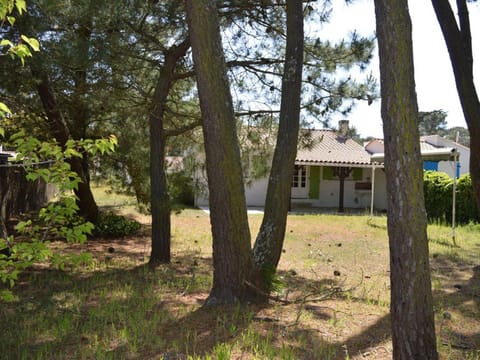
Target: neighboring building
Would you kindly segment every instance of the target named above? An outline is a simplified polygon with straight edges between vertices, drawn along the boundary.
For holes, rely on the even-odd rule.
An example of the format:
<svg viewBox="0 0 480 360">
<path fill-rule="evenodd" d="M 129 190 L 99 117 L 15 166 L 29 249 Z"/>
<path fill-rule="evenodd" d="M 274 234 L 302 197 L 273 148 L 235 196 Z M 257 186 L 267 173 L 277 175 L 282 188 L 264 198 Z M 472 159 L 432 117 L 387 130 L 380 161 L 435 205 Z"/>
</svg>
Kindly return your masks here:
<svg viewBox="0 0 480 360">
<path fill-rule="evenodd" d="M 165 171 L 170 172 L 179 172 L 183 170 L 184 170 L 184 165 L 183 160 L 184 162 L 184 157 L 182 156 L 166 156 L 165 159 L 165 166 L 167 170 Z"/>
<path fill-rule="evenodd" d="M 53 198 L 56 190 L 55 186 L 51 184 L 47 184 L 40 178 L 34 181 L 27 180 L 25 170 L 21 164 L 14 164 L 9 161 L 9 158 L 16 158 L 16 152 L 4 151 L 0 146 L 0 217 L 7 221 L 12 216 L 14 216 L 31 211 L 37 211 L 48 203 L 49 200 Z"/>
<path fill-rule="evenodd" d="M 0 165 L 7 165 L 8 163 L 8 159 L 13 156 L 12 155 L 0 151 Z"/>
<path fill-rule="evenodd" d="M 291 208 L 332 208 L 342 212 L 344 208 L 385 210 L 387 206 L 385 174 L 383 170 L 384 152 L 384 145 L 383 140 L 377 139 L 370 141 L 363 146 L 348 137 L 348 121 L 342 120 L 339 124 L 339 130 L 304 130 L 302 135 L 308 141 L 302 141 L 296 156 L 294 175 L 292 179 Z M 459 157 L 458 173 L 462 174 L 468 171 L 469 149 L 461 145 L 436 135 L 422 137 L 420 142 L 422 156 L 425 169 L 444 171 L 453 177 L 457 170 L 456 161 Z M 245 186 L 246 198 L 248 206 L 260 207 L 264 206 L 268 182 L 268 178 L 263 178 L 250 181 Z M 195 202 L 197 206 L 208 206 L 208 196 L 204 193 L 198 193 Z"/>
<path fill-rule="evenodd" d="M 422 157 L 424 160 L 424 170 L 430 170 L 447 173 L 452 179 L 454 176 L 458 177 L 469 172 L 470 149 L 463 145 L 437 135 L 420 136 L 420 146 Z M 384 142 L 382 139 L 375 139 L 365 143 L 365 149 L 372 154 L 372 159 L 383 162 Z M 454 160 L 454 156 L 457 156 L 457 161 Z"/>
<path fill-rule="evenodd" d="M 438 135 L 430 135 L 426 136 L 421 136 L 421 141 L 437 148 L 455 148 L 459 155 L 458 161 L 455 164 L 450 161 L 429 162 L 431 164 L 425 164 L 425 170 L 433 170 L 447 173 L 452 179 L 456 174 L 456 177 L 466 174 L 470 172 L 469 166 L 470 156 L 470 148 L 467 147 L 461 144 L 448 139 L 442 137 Z"/>
<path fill-rule="evenodd" d="M 8 164 L 9 158 L 14 158 L 16 157 L 16 153 L 11 151 L 8 151 L 4 150 L 2 145 L 0 143 L 0 165 L 6 165 Z"/>
</svg>

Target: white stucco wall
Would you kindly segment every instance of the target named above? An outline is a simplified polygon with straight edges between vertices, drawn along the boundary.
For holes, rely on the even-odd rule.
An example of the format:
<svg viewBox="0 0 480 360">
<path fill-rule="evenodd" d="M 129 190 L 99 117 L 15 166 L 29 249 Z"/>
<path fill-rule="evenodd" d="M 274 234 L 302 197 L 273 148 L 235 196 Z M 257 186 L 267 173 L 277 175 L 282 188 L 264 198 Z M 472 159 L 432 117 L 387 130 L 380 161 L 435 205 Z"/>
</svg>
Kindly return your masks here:
<svg viewBox="0 0 480 360">
<path fill-rule="evenodd" d="M 268 184 L 268 178 L 262 178 L 264 179 L 255 180 L 245 186 L 245 191 L 247 206 L 254 207 L 264 207 L 265 203 L 266 196 Z"/>
<path fill-rule="evenodd" d="M 292 207 L 297 207 L 306 206 L 324 208 L 337 208 L 339 200 L 339 183 L 338 179 L 328 180 L 323 179 L 323 168 L 321 168 L 320 174 L 319 199 L 311 199 L 307 197 L 302 199 L 292 199 Z M 372 173 L 370 168 L 363 168 L 362 180 L 355 180 L 349 179 L 345 180 L 344 195 L 344 207 L 348 208 L 369 209 L 371 201 L 371 190 L 355 190 L 356 181 L 371 182 Z M 252 207 L 264 207 L 268 183 L 268 178 L 262 178 L 251 182 L 245 186 L 245 191 L 247 206 Z M 375 181 L 374 206 L 376 210 L 382 210 L 386 209 L 386 184 L 384 170 L 376 168 L 375 173 Z M 202 192 L 197 192 L 195 199 L 195 206 L 201 207 L 208 206 L 208 191 L 205 177 L 197 173 L 197 182 L 201 183 Z M 310 179 L 308 179 L 307 187 L 309 185 Z M 308 187 L 306 192 L 308 195 Z"/>
<path fill-rule="evenodd" d="M 245 194 L 246 198 L 247 206 L 256 207 L 263 207 L 265 203 L 268 181 L 267 177 L 262 179 L 255 180 L 245 185 Z M 203 190 L 196 193 L 195 200 L 195 206 L 200 207 L 208 207 L 209 204 L 207 183 L 205 179 L 200 182 L 202 182 L 201 187 Z M 199 178 L 196 179 L 199 181 Z"/>
<path fill-rule="evenodd" d="M 367 190 L 355 190 L 355 181 L 351 180 L 345 180 L 344 189 L 344 208 L 370 208 L 371 191 Z M 315 202 L 315 205 L 321 207 L 336 208 L 339 204 L 339 180 L 323 180 L 322 178 L 320 185 L 320 193 L 319 200 Z"/>
<path fill-rule="evenodd" d="M 379 168 L 375 170 L 375 179 L 374 202 L 374 209 L 379 210 L 387 210 L 387 205 L 386 178 L 384 170 Z"/>
<path fill-rule="evenodd" d="M 299 207 L 303 205 L 308 205 L 313 207 L 326 208 L 338 208 L 339 202 L 339 179 L 325 180 L 323 174 L 323 169 L 322 167 L 320 172 L 319 195 L 319 199 L 313 199 L 309 198 L 301 200 L 297 199 L 292 199 L 292 205 Z M 363 168 L 362 176 L 361 180 L 346 179 L 344 186 L 344 208 L 370 209 L 371 199 L 372 192 L 369 190 L 355 190 L 355 182 L 371 182 L 372 172 L 370 168 Z M 374 207 L 378 210 L 382 210 L 386 209 L 386 189 L 384 172 L 380 169 L 376 169 L 375 188 L 375 202 Z"/>
<path fill-rule="evenodd" d="M 469 168 L 470 150 L 468 149 L 456 148 L 460 154 L 459 160 L 460 166 L 460 176 L 469 173 Z M 455 162 L 449 161 L 440 161 L 438 164 L 438 171 L 447 173 L 452 179 L 456 173 L 456 166 Z"/>
</svg>

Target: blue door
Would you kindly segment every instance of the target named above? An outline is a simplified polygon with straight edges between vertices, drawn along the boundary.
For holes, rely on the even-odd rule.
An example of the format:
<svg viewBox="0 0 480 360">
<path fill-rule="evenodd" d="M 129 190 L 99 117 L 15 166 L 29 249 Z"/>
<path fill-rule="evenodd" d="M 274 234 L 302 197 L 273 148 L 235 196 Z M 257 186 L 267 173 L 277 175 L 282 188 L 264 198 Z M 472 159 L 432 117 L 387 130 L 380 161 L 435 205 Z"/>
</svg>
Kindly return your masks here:
<svg viewBox="0 0 480 360">
<path fill-rule="evenodd" d="M 438 171 L 438 162 L 434 161 L 424 161 L 424 170 Z"/>
</svg>

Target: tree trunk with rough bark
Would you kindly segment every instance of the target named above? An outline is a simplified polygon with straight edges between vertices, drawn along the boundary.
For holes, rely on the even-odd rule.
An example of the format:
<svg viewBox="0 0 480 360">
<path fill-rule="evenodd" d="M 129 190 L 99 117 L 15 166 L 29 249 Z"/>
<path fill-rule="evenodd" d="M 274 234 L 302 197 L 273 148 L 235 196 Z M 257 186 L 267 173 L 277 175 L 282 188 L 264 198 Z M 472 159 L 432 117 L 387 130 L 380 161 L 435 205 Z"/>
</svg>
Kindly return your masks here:
<svg viewBox="0 0 480 360">
<path fill-rule="evenodd" d="M 249 300 L 253 295 L 246 282 L 251 280 L 254 271 L 243 179 L 233 106 L 227 75 L 215 0 L 187 0 L 186 4 L 188 24 L 202 115 L 209 194 L 210 213 L 213 242 L 213 261 L 214 267 L 213 286 L 206 304 L 232 303 Z"/>
<path fill-rule="evenodd" d="M 66 123 L 71 137 L 76 140 L 85 139 L 90 119 L 90 114 L 89 103 L 91 100 L 88 95 L 90 86 L 87 79 L 88 76 L 87 71 L 90 61 L 89 56 L 92 37 L 92 19 L 88 17 L 81 17 L 79 20 L 79 26 L 74 32 L 75 36 L 74 47 L 76 55 L 74 62 L 70 64 L 72 73 L 72 77 L 74 85 L 69 113 L 70 123 Z M 78 195 L 79 200 L 80 214 L 95 224 L 98 217 L 98 209 L 92 194 L 90 186 L 90 163 L 88 154 L 84 153 L 82 158 L 77 159 L 71 163 L 72 168 L 77 174 L 81 174 L 82 184 L 78 189 Z M 80 197 L 81 192 L 82 200 Z"/>
<path fill-rule="evenodd" d="M 418 109 L 415 90 L 411 30 L 411 24 L 407 0 L 375 0 L 375 4 L 380 62 L 382 111 L 385 145 L 385 168 L 387 180 L 388 210 L 388 230 L 390 250 L 392 343 L 394 359 L 438 359 L 436 343 L 431 286 L 427 232 L 427 220 L 424 206 L 422 161 L 419 148 Z"/>
<path fill-rule="evenodd" d="M 171 254 L 170 244 L 171 240 L 170 199 L 167 186 L 165 162 L 166 136 L 164 126 L 164 117 L 166 102 L 172 83 L 175 72 L 175 68 L 179 59 L 184 56 L 189 47 L 189 40 L 187 39 L 177 46 L 173 46 L 164 53 L 164 63 L 160 72 L 155 91 L 149 118 L 150 130 L 150 167 L 151 189 L 152 241 L 151 255 L 149 261 L 150 265 L 155 265 L 159 263 L 166 263 L 170 262 Z"/>
<path fill-rule="evenodd" d="M 303 9 L 301 0 L 288 0 L 286 4 L 287 14 L 287 39 L 284 71 L 282 81 L 282 94 L 278 135 L 272 163 L 266 198 L 264 216 L 254 247 L 254 257 L 256 266 L 264 271 L 272 272 L 276 270 L 281 255 L 285 233 L 288 210 L 290 206 L 291 186 L 297 149 L 300 117 L 300 101 L 302 77 L 303 53 L 304 36 L 303 31 Z"/>
<path fill-rule="evenodd" d="M 52 136 L 56 139 L 61 146 L 64 146 L 70 138 L 70 132 L 58 105 L 51 82 L 47 74 L 36 65 L 31 62 L 31 69 L 33 77 L 37 80 L 37 90 L 47 116 Z M 98 218 L 98 208 L 92 193 L 90 186 L 88 172 L 86 172 L 81 159 L 73 156 L 69 161 L 72 170 L 77 173 L 81 180 L 75 193 L 78 199 L 77 200 L 79 208 L 79 214 L 87 220 L 95 223 Z"/>
<path fill-rule="evenodd" d="M 458 25 L 449 0 L 431 0 L 446 43 L 450 58 L 454 74 L 457 90 L 466 122 L 470 135 L 470 174 L 479 218 L 476 220 L 480 220 L 480 101 L 476 89 L 473 76 L 473 62 L 472 43 L 469 16 L 466 0 L 456 0 L 457 4 L 459 23 Z"/>
</svg>

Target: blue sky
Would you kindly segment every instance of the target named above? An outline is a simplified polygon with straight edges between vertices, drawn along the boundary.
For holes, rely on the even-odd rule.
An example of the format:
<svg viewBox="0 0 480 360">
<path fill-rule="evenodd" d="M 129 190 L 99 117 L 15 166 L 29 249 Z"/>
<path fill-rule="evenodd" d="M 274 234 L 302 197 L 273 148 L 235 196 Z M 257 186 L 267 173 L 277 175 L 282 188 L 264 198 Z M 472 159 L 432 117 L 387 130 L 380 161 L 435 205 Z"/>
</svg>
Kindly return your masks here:
<svg viewBox="0 0 480 360">
<path fill-rule="evenodd" d="M 416 89 L 419 107 L 419 111 L 429 111 L 439 109 L 445 110 L 448 114 L 447 119 L 448 127 L 459 126 L 466 127 L 455 86 L 454 79 L 447 50 L 438 24 L 430 0 L 410 0 L 409 4 L 413 27 L 413 37 Z M 324 39 L 336 40 L 339 36 L 355 29 L 362 35 L 370 35 L 374 33 L 375 27 L 375 21 L 373 0 L 357 0 L 347 6 L 344 0 L 332 0 L 334 12 L 330 23 L 320 29 L 320 36 Z M 380 112 L 380 100 L 370 105 L 360 103 L 347 118 L 357 129 L 362 136 L 373 136 L 383 138 L 383 133 Z M 474 56 L 474 76 L 476 80 L 477 88 L 480 92 L 480 28 L 480 3 L 469 5 Z M 370 67 L 365 71 L 372 72 L 379 80 L 378 60 L 377 49 Z"/>
</svg>

